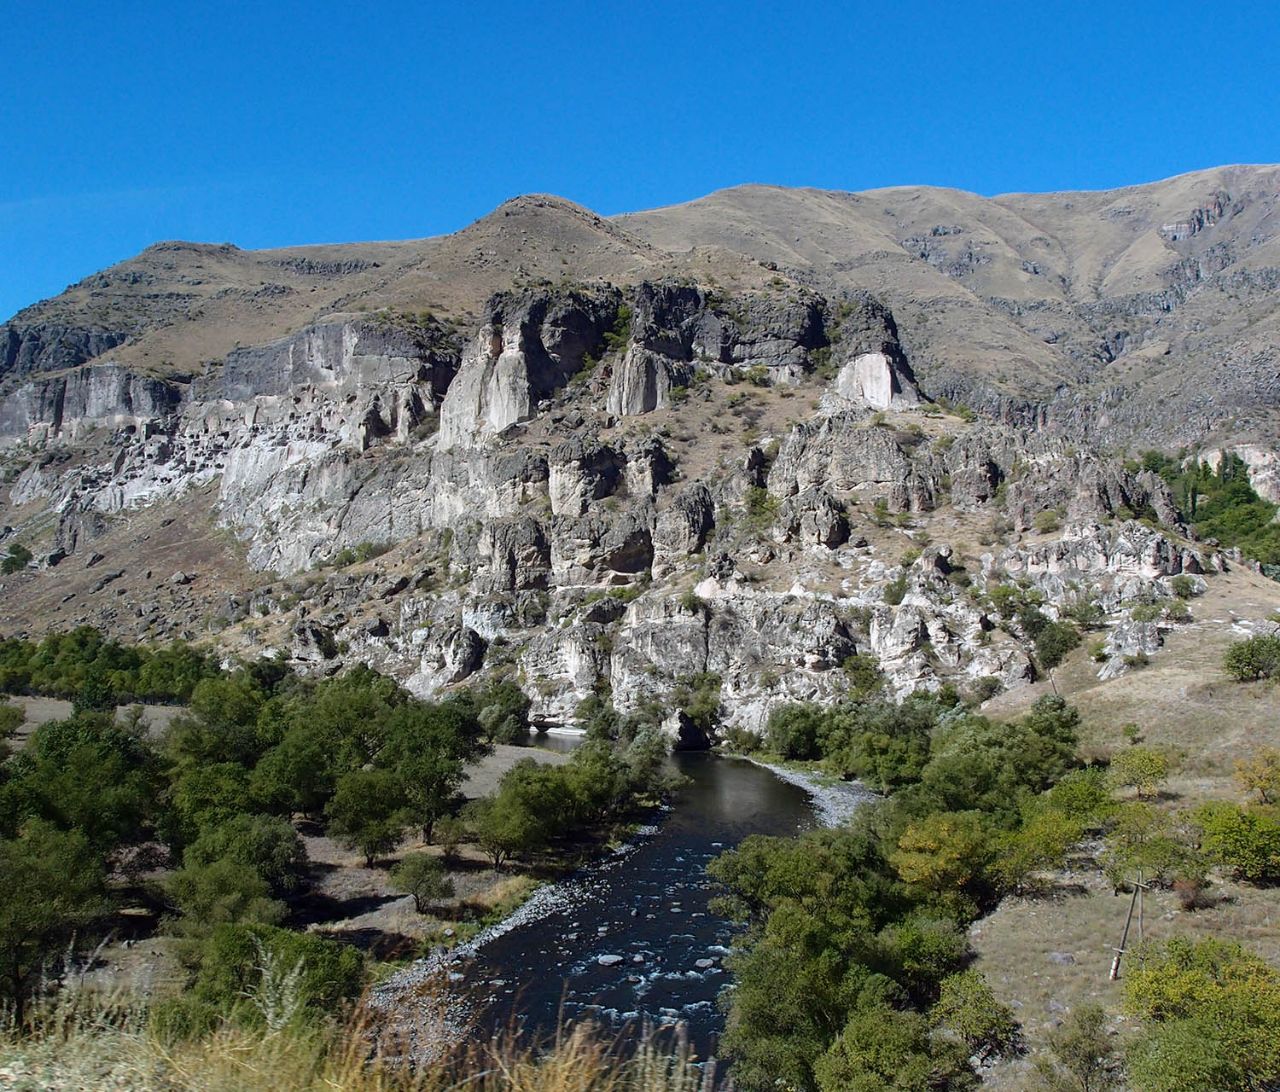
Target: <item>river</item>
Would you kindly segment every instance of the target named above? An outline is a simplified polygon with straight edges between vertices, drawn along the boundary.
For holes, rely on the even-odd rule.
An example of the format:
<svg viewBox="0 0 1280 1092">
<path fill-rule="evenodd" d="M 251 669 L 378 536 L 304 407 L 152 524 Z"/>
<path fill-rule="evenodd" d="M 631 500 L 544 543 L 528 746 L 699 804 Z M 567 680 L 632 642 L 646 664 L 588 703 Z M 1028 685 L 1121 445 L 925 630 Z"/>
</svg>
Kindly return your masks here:
<svg viewBox="0 0 1280 1092">
<path fill-rule="evenodd" d="M 553 1034 L 558 1024 L 590 1018 L 615 1030 L 648 1022 L 659 1027 L 683 1024 L 694 1052 L 701 1058 L 715 1057 L 722 1021 L 715 999 L 729 979 L 722 963 L 734 930 L 731 923 L 709 912 L 708 901 L 716 893 L 704 870 L 711 859 L 751 834 L 791 835 L 816 824 L 807 792 L 750 762 L 687 752 L 672 758 L 689 783 L 674 798 L 672 810 L 630 848 L 539 895 L 506 931 L 484 942 L 460 971 L 461 986 L 479 1007 L 480 1030 L 516 1027 L 539 1038 Z"/>
</svg>

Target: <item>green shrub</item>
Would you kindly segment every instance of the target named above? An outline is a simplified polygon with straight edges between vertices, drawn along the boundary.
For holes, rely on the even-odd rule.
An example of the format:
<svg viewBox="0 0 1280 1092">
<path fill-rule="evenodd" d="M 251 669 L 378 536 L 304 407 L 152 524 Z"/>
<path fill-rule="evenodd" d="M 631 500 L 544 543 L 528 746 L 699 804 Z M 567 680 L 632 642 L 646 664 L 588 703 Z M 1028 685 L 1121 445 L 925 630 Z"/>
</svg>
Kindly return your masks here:
<svg viewBox="0 0 1280 1092">
<path fill-rule="evenodd" d="M 959 1037 L 970 1054 L 984 1058 L 1011 1053 L 1017 1049 L 1019 1041 L 1018 1024 L 1011 1009 L 999 1001 L 982 975 L 974 970 L 967 970 L 942 979 L 939 1000 L 929 1013 L 933 1022 Z"/>
<path fill-rule="evenodd" d="M 329 1018 L 353 1004 L 363 987 L 364 960 L 355 949 L 307 932 L 297 932 L 262 924 L 220 926 L 214 930 L 204 945 L 192 994 L 196 999 L 253 1024 L 264 1024 L 273 1030 L 283 1025 Z"/>
<path fill-rule="evenodd" d="M 1075 627 L 1065 622 L 1050 622 L 1041 628 L 1035 639 L 1036 656 L 1042 667 L 1047 670 L 1058 666 L 1070 651 L 1079 646 L 1081 639 Z"/>
<path fill-rule="evenodd" d="M 746 515 L 749 526 L 758 531 L 767 530 L 775 521 L 779 508 L 779 500 L 762 487 L 751 487 L 746 491 L 745 500 Z"/>
<path fill-rule="evenodd" d="M 1058 531 L 1061 527 L 1061 518 L 1057 510 L 1044 510 L 1037 513 L 1033 519 L 1033 525 L 1036 531 L 1042 534 L 1046 534 Z"/>
<path fill-rule="evenodd" d="M 1271 678 L 1280 674 L 1280 635 L 1262 634 L 1231 644 L 1224 657 L 1223 668 L 1229 676 L 1238 681 L 1246 681 Z"/>
<path fill-rule="evenodd" d="M 1202 805 L 1195 813 L 1195 819 L 1202 831 L 1202 849 L 1210 860 L 1230 868 L 1236 876 L 1253 882 L 1272 883 L 1280 881 L 1280 819 L 1255 808 L 1243 808 L 1223 801 Z"/>
<path fill-rule="evenodd" d="M 253 872 L 265 882 L 272 895 L 277 897 L 297 891 L 305 878 L 308 861 L 305 846 L 292 825 L 282 819 L 263 815 L 240 814 L 225 823 L 206 828 L 184 852 L 184 863 L 196 866 L 207 865 L 226 857 L 242 868 Z"/>
<path fill-rule="evenodd" d="M 1132 746 L 1112 756 L 1109 771 L 1109 779 L 1114 786 L 1121 788 L 1134 788 L 1139 799 L 1155 796 L 1169 774 L 1170 760 L 1167 754 L 1154 748 L 1139 746 Z"/>
<path fill-rule="evenodd" d="M 841 667 L 850 682 L 852 693 L 859 697 L 870 697 L 880 692 L 884 685 L 884 676 L 876 657 L 869 653 L 857 653 L 843 660 Z"/>
<path fill-rule="evenodd" d="M 0 562 L 0 574 L 9 575 L 22 571 L 33 559 L 33 554 L 27 547 L 19 543 L 12 543 L 4 557 Z"/>
<path fill-rule="evenodd" d="M 808 704 L 796 704 L 778 707 L 771 712 L 768 718 L 765 731 L 765 739 L 770 750 L 788 759 L 810 760 L 820 757 L 819 739 L 824 727 L 825 713 L 820 706 Z"/>
<path fill-rule="evenodd" d="M 896 577 L 885 585 L 883 592 L 883 600 L 887 605 L 894 606 L 901 604 L 908 589 L 908 580 L 905 573 Z"/>
<path fill-rule="evenodd" d="M 1214 939 L 1196 941 L 1176 936 L 1165 944 L 1142 947 L 1125 975 L 1126 1010 L 1144 1021 L 1143 1035 L 1130 1051 L 1129 1069 L 1133 1085 L 1140 1092 L 1244 1092 L 1271 1087 L 1280 1079 L 1280 971 L 1236 944 Z"/>
</svg>

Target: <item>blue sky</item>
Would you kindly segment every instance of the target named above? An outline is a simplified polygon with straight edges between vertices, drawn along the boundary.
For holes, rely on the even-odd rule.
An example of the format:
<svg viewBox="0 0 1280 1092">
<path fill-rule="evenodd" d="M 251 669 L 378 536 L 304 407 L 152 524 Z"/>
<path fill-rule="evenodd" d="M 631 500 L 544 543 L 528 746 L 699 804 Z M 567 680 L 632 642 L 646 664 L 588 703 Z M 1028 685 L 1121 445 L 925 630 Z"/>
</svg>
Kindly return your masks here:
<svg viewBox="0 0 1280 1092">
<path fill-rule="evenodd" d="M 987 192 L 1112 187 L 1222 163 L 1280 161 L 1280 7 L 1273 4 L 1110 3 L 687 3 L 329 3 L 216 4 L 0 0 L 5 46 L 0 72 L 0 318 L 162 238 L 231 241 L 245 247 L 421 236 L 456 230 L 514 193 L 550 190 L 607 214 L 680 201 L 747 181 L 853 189 L 918 182 Z"/>
</svg>

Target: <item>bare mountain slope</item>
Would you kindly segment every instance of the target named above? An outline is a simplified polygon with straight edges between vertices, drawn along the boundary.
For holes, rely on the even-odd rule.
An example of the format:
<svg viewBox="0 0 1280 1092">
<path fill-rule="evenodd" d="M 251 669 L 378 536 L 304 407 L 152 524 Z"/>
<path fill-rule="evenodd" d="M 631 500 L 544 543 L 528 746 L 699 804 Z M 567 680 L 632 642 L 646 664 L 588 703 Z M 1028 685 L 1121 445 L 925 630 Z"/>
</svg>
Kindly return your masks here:
<svg viewBox="0 0 1280 1092">
<path fill-rule="evenodd" d="M 606 279 L 615 284 L 631 284 L 647 277 L 690 273 L 693 267 L 727 285 L 758 285 L 767 275 L 757 262 L 734 253 L 701 252 L 672 256 L 580 206 L 553 196 L 531 195 L 513 199 L 454 235 L 412 241 L 323 245 L 247 252 L 230 244 L 160 242 L 135 257 L 76 283 L 58 296 L 26 308 L 0 327 L 0 382 L 106 359 L 147 374 L 170 376 L 202 374 L 237 347 L 263 344 L 318 321 L 385 308 L 415 312 L 428 311 L 466 323 L 492 293 L 522 282 Z"/>
<path fill-rule="evenodd" d="M 1255 439 L 1271 436 L 1278 397 L 1274 291 L 1280 280 L 1280 167 L 1225 167 L 1116 191 L 1004 196 L 988 199 L 956 190 L 903 186 L 857 194 L 746 185 L 686 204 L 619 217 L 626 228 L 669 250 L 712 243 L 770 262 L 822 290 L 861 287 L 879 294 L 895 313 L 905 347 L 925 387 L 1022 420 L 1036 419 L 1040 403 L 1069 428 L 1120 441 L 1194 443 L 1218 432 Z"/>
<path fill-rule="evenodd" d="M 927 390 L 1016 423 L 1053 422 L 1073 434 L 1108 444 L 1176 445 L 1271 439 L 1280 397 L 1275 289 L 1280 285 L 1280 168 L 1238 166 L 1202 171 L 1147 185 L 1101 192 L 983 196 L 933 187 L 900 187 L 857 193 L 744 185 L 680 205 L 606 219 L 563 199 L 538 194 L 513 199 L 459 233 L 430 239 L 245 251 L 230 245 L 161 243 L 18 314 L 0 329 L 0 381 L 106 359 L 151 375 L 205 374 L 237 347 L 262 344 L 319 321 L 384 308 L 440 315 L 467 324 L 491 293 L 523 282 L 605 281 L 622 286 L 671 276 L 734 290 L 777 279 L 800 282 L 830 296 L 857 289 L 877 294 L 894 312 L 904 349 Z"/>
</svg>

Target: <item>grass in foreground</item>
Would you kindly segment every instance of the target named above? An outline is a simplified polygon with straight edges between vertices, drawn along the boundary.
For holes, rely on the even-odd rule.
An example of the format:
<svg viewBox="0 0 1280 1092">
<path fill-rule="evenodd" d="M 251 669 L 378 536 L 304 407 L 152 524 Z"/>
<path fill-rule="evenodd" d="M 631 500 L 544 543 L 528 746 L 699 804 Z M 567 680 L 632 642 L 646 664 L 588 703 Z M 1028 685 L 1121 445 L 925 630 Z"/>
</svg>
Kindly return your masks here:
<svg viewBox="0 0 1280 1092">
<path fill-rule="evenodd" d="M 275 1022 L 268 1013 L 261 1027 L 227 1021 L 205 1035 L 168 1042 L 151 1026 L 146 1005 L 135 998 L 105 1000 L 70 988 L 20 1036 L 11 1026 L 0 1031 L 0 1086 L 20 1090 L 128 1090 L 132 1092 L 346 1092 L 445 1092 L 461 1088 L 478 1092 L 711 1092 L 716 1086 L 714 1073 L 694 1065 L 683 1042 L 663 1043 L 647 1035 L 630 1057 L 622 1057 L 622 1042 L 601 1038 L 589 1024 L 568 1029 L 544 1051 L 505 1038 L 449 1049 L 424 1047 L 418 1033 L 431 1037 L 431 997 L 424 999 L 426 1016 L 414 1029 L 401 1024 L 392 1033 L 363 1005 L 345 1022 L 324 1027 Z M 431 1059 L 410 1067 L 401 1061 L 411 1051 Z"/>
</svg>

